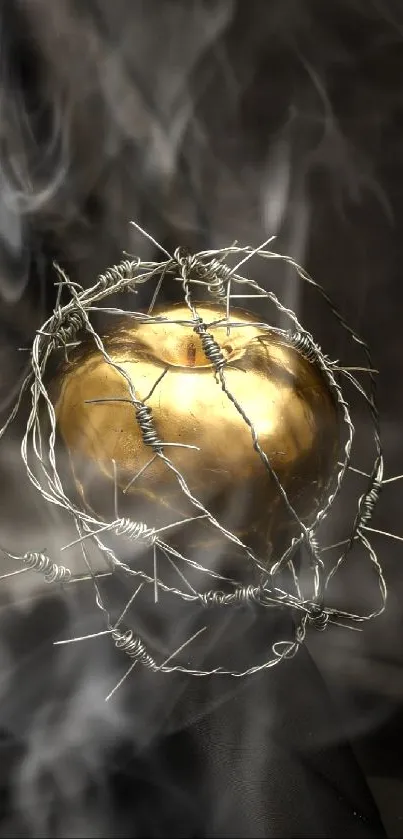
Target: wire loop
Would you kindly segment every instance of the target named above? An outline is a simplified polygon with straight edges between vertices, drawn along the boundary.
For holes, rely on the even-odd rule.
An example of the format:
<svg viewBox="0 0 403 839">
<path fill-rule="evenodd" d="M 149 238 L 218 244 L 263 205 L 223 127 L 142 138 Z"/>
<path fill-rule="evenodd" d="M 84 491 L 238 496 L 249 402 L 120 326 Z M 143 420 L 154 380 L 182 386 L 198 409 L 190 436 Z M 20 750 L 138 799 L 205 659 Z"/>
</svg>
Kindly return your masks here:
<svg viewBox="0 0 403 839">
<path fill-rule="evenodd" d="M 210 670 L 194 669 L 188 665 L 166 661 L 159 665 L 132 628 L 122 632 L 108 623 L 114 645 L 131 659 L 156 672 L 182 672 L 197 676 L 228 674 L 237 678 L 259 672 L 295 655 L 305 639 L 308 626 L 322 632 L 340 617 L 344 625 L 356 625 L 380 615 L 386 604 L 386 585 L 379 561 L 365 531 L 372 518 L 383 486 L 383 462 L 373 365 L 369 348 L 342 317 L 322 287 L 289 257 L 262 248 L 232 247 L 193 254 L 181 247 L 171 256 L 160 246 L 168 258 L 162 262 L 143 262 L 139 259 L 125 260 L 102 273 L 91 288 L 85 290 L 73 282 L 58 268 L 61 284 L 71 294 L 67 304 L 58 306 L 33 339 L 30 371 L 17 402 L 0 433 L 1 439 L 18 412 L 23 393 L 30 389 L 30 411 L 21 445 L 21 456 L 29 480 L 46 503 L 53 504 L 68 515 L 78 530 L 79 538 L 64 549 L 80 543 L 84 558 L 87 538 L 107 563 L 108 573 L 118 572 L 140 580 L 140 587 L 152 585 L 157 605 L 161 596 L 177 596 L 193 610 L 254 607 L 257 616 L 264 608 L 288 609 L 296 624 L 293 639 L 272 641 L 270 658 L 241 672 L 220 667 Z M 241 539 L 217 521 L 190 489 L 185 478 L 166 453 L 168 446 L 181 445 L 159 439 L 150 407 L 140 400 L 124 369 L 111 358 L 91 319 L 93 311 L 129 316 L 157 324 L 162 321 L 151 312 L 164 282 L 181 282 L 183 297 L 189 311 L 189 323 L 198 337 L 219 385 L 251 431 L 251 443 L 277 486 L 278 491 L 298 525 L 299 533 L 279 556 L 270 556 L 270 569 Z M 201 290 L 224 308 L 222 321 L 229 326 L 232 297 L 257 297 L 275 307 L 290 323 L 289 330 L 277 330 L 278 336 L 320 370 L 336 400 L 344 434 L 343 458 L 327 497 L 309 528 L 300 521 L 259 443 L 257 432 L 226 381 L 226 359 L 220 345 L 199 314 L 193 297 Z M 81 508 L 76 500 L 68 496 L 56 466 L 56 415 L 46 387 L 47 366 L 53 351 L 74 341 L 83 331 L 108 363 L 126 379 L 135 416 L 144 443 L 151 451 L 150 461 L 133 478 L 130 485 L 158 458 L 170 469 L 195 514 L 158 530 L 144 523 L 116 516 L 108 522 Z M 254 256 L 270 261 L 281 260 L 294 269 L 300 280 L 310 286 L 325 302 L 331 314 L 365 355 L 366 367 L 344 368 L 329 360 L 291 309 L 287 308 L 273 293 L 239 271 Z M 351 470 L 361 472 L 352 466 L 354 423 L 340 382 L 346 378 L 366 407 L 372 425 L 375 454 L 373 466 L 365 474 L 369 482 L 359 499 L 349 536 L 332 546 L 322 546 L 320 529 Z M 260 585 L 242 585 L 180 552 L 165 539 L 165 530 L 182 528 L 197 518 L 203 518 L 207 526 L 243 551 L 261 577 Z M 324 598 L 332 578 L 357 544 L 362 546 L 378 576 L 380 606 L 363 615 L 327 608 Z M 53 562 L 45 553 L 31 551 L 20 557 L 4 552 L 24 568 L 42 574 L 46 583 L 72 582 L 71 569 Z M 154 289 L 148 314 L 110 308 L 103 301 L 116 292 L 135 291 L 148 283 Z M 140 544 L 140 559 L 124 562 L 105 539 L 112 534 Z M 301 547 L 308 560 L 312 591 L 303 598 L 294 559 Z M 278 571 L 287 567 L 293 584 L 290 591 L 275 586 Z M 96 606 L 108 615 L 97 579 L 85 566 L 94 587 Z M 176 588 L 164 578 L 164 568 L 173 567 L 181 581 Z M 186 568 L 201 577 L 199 590 L 185 575 Z M 351 372 L 354 368 L 369 374 L 365 387 Z M 326 560 L 339 545 L 343 546 L 336 561 Z M 205 580 L 213 578 L 215 587 L 206 590 Z M 50 432 L 43 429 L 43 414 L 50 425 Z M 143 555 L 148 565 L 140 567 Z M 153 572 L 149 569 L 151 551 Z M 273 329 L 268 322 L 262 328 Z"/>
</svg>

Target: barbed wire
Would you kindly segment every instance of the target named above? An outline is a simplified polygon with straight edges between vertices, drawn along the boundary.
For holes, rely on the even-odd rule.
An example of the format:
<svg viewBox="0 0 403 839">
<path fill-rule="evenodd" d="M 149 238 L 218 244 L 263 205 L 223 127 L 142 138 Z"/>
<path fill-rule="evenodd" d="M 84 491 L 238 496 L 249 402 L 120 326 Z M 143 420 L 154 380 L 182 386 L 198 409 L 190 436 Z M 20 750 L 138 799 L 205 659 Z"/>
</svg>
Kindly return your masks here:
<svg viewBox="0 0 403 839">
<path fill-rule="evenodd" d="M 264 249 L 268 242 L 259 248 L 233 246 L 191 254 L 179 248 L 160 262 L 142 262 L 139 258 L 126 260 L 102 273 L 92 288 L 84 289 L 69 279 L 63 270 L 56 265 L 58 293 L 54 311 L 34 336 L 30 358 L 30 369 L 13 410 L 0 431 L 1 440 L 20 409 L 24 394 L 29 394 L 29 411 L 21 445 L 21 456 L 28 479 L 46 503 L 55 505 L 73 520 L 79 537 L 62 548 L 64 552 L 79 544 L 86 558 L 85 543 L 89 540 L 105 561 L 105 571 L 96 574 L 85 558 L 86 573 L 75 576 L 66 565 L 54 562 L 44 553 L 30 552 L 20 556 L 1 549 L 7 557 L 42 575 L 47 583 L 68 585 L 82 578 L 93 584 L 97 606 L 106 614 L 109 635 L 117 648 L 127 654 L 132 666 L 138 663 L 156 672 L 182 672 L 196 676 L 220 675 L 246 676 L 271 667 L 296 654 L 310 625 L 322 632 L 332 623 L 354 628 L 383 613 L 388 595 L 381 566 L 367 535 L 369 527 L 383 484 L 383 460 L 373 367 L 370 349 L 344 319 L 320 285 L 290 257 Z M 152 408 L 138 396 L 135 385 L 124 366 L 113 357 L 92 323 L 92 314 L 101 312 L 106 315 L 124 315 L 139 324 L 186 323 L 199 338 L 207 364 L 211 365 L 218 384 L 249 430 L 252 444 L 298 530 L 281 556 L 272 557 L 268 566 L 242 538 L 224 526 L 191 490 L 185 478 L 169 456 L 170 447 L 200 448 L 159 438 Z M 201 291 L 211 300 L 225 307 L 220 325 L 231 326 L 231 300 L 254 297 L 267 301 L 290 322 L 288 330 L 253 321 L 253 326 L 275 333 L 280 346 L 282 342 L 320 370 L 337 405 L 344 436 L 342 447 L 343 455 L 329 485 L 329 492 L 311 524 L 304 523 L 294 508 L 270 460 L 259 441 L 259 434 L 239 401 L 231 391 L 226 377 L 227 359 L 210 329 L 218 325 L 205 323 L 193 295 Z M 157 459 L 166 466 L 195 514 L 164 528 L 116 515 L 108 522 L 69 497 L 57 467 L 57 418 L 47 385 L 49 359 L 62 350 L 67 360 L 69 347 L 79 347 L 84 337 L 125 382 L 128 397 L 122 400 L 130 403 L 144 446 L 150 449 L 150 459 L 130 483 Z M 97 582 L 99 576 L 118 573 L 137 578 L 145 586 L 153 586 L 157 605 L 159 592 L 178 597 L 192 609 L 208 611 L 232 608 L 277 609 L 290 611 L 295 623 L 294 637 L 286 641 L 273 640 L 269 659 L 241 671 L 220 666 L 204 670 L 174 662 L 179 650 L 159 665 L 133 627 L 121 628 L 112 624 Z M 292 266 L 299 278 L 321 296 L 339 325 L 364 353 L 365 363 L 361 368 L 345 368 L 324 353 L 290 308 L 286 307 L 274 293 L 240 273 L 240 269 L 253 257 L 286 263 Z M 206 566 L 174 548 L 162 533 L 172 527 L 178 528 L 199 518 L 244 555 L 261 577 L 260 585 L 247 585 Z M 364 615 L 326 606 L 325 596 L 332 578 L 358 544 L 363 548 L 377 574 L 381 604 Z M 322 546 L 319 530 L 332 508 L 350 470 L 362 474 L 368 483 L 359 498 L 349 536 L 332 546 Z M 351 465 L 355 427 L 341 381 L 348 381 L 366 406 L 373 431 L 374 461 L 367 473 Z M 152 312 L 163 283 L 168 281 L 180 284 L 189 316 L 188 320 L 175 320 Z M 109 296 L 122 292 L 136 293 L 143 285 L 156 282 L 148 312 L 130 311 L 106 305 Z M 152 552 L 154 573 L 122 560 L 114 546 L 104 543 L 107 534 L 142 546 L 144 557 Z M 302 547 L 307 553 L 312 574 L 311 594 L 303 596 L 293 558 Z M 159 554 L 166 558 L 182 583 L 172 586 L 160 576 Z M 276 586 L 276 576 L 285 565 L 291 570 L 295 591 L 290 592 Z M 200 575 L 205 588 L 207 579 L 213 580 L 214 588 L 199 590 L 185 577 L 185 567 Z M 341 550 L 334 563 L 325 563 L 323 556 L 340 546 Z M 368 384 L 363 385 L 351 370 L 366 373 Z M 227 261 L 232 257 L 239 261 L 231 268 Z M 62 295 L 67 291 L 69 300 L 62 305 Z M 163 378 L 164 372 L 153 386 L 153 392 Z"/>
</svg>

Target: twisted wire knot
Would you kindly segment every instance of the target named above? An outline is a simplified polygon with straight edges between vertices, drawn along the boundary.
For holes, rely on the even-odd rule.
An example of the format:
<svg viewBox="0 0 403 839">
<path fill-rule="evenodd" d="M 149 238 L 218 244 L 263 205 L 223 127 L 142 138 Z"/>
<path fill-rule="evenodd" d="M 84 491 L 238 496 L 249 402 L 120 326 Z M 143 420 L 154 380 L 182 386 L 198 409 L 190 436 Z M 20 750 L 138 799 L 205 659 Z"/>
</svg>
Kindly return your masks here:
<svg viewBox="0 0 403 839">
<path fill-rule="evenodd" d="M 55 331 L 52 336 L 53 342 L 55 347 L 61 347 L 73 340 L 78 332 L 85 327 L 85 315 L 78 309 L 68 312 L 63 312 L 59 309 L 54 315 L 52 322 L 52 325 Z"/>
<path fill-rule="evenodd" d="M 370 523 L 375 508 L 380 496 L 383 484 L 383 461 L 381 457 L 379 461 L 375 476 L 372 481 L 370 489 L 367 493 L 363 494 L 359 500 L 359 528 Z"/>
<path fill-rule="evenodd" d="M 203 605 L 208 608 L 218 606 L 226 605 L 227 598 L 233 595 L 227 595 L 220 591 L 211 590 L 200 595 L 200 599 Z"/>
<path fill-rule="evenodd" d="M 44 574 L 45 583 L 68 582 L 71 578 L 71 570 L 62 565 L 59 565 L 53 562 L 46 554 L 38 552 L 26 552 L 22 558 L 22 560 L 27 568 L 38 572 Z"/>
<path fill-rule="evenodd" d="M 174 253 L 174 259 L 181 269 L 182 273 L 183 271 L 187 272 L 194 267 L 198 263 L 196 255 L 192 253 L 184 247 L 178 247 Z"/>
<path fill-rule="evenodd" d="M 114 629 L 111 634 L 114 642 L 117 649 L 122 651 L 131 659 L 156 672 L 159 668 L 155 661 L 147 651 L 143 642 L 139 636 L 135 636 L 132 630 L 128 630 L 122 633 L 116 629 Z"/>
<path fill-rule="evenodd" d="M 207 263 L 202 265 L 200 272 L 208 282 L 208 290 L 211 295 L 218 298 L 226 298 L 228 282 L 232 274 L 232 269 L 225 263 L 215 258 Z"/>
<path fill-rule="evenodd" d="M 311 626 L 312 626 L 318 631 L 324 631 L 327 627 L 329 619 L 329 615 L 325 609 L 321 605 L 314 603 L 306 604 L 307 608 L 308 620 Z"/>
<path fill-rule="evenodd" d="M 200 599 L 205 607 L 216 607 L 244 605 L 251 602 L 260 603 L 260 589 L 251 585 L 246 586 L 239 586 L 234 592 L 226 593 L 219 591 L 211 590 L 200 595 Z"/>
<path fill-rule="evenodd" d="M 154 426 L 151 408 L 144 404 L 142 404 L 135 409 L 136 419 L 142 435 L 144 443 L 152 448 L 155 453 L 161 454 L 163 450 L 163 443 L 159 439 Z"/>
<path fill-rule="evenodd" d="M 296 331 L 291 336 L 291 342 L 295 350 L 296 350 L 307 360 L 312 363 L 313 363 L 317 360 L 318 350 L 311 337 L 306 333 L 301 333 L 300 331 Z"/>
<path fill-rule="evenodd" d="M 193 328 L 195 333 L 200 337 L 203 350 L 205 355 L 218 372 L 226 365 L 226 360 L 219 345 L 210 333 L 207 332 L 206 327 L 201 317 L 198 317 Z"/>
<path fill-rule="evenodd" d="M 375 479 L 370 491 L 365 495 L 361 496 L 360 501 L 360 527 L 367 524 L 371 521 L 374 510 L 379 498 L 382 487 L 382 482 Z"/>
<path fill-rule="evenodd" d="M 149 528 L 145 523 L 139 522 L 135 522 L 127 518 L 122 518 L 113 523 L 113 529 L 116 535 L 121 536 L 125 536 L 130 540 L 134 541 L 141 540 L 150 544 L 154 544 L 156 537 L 154 528 Z"/>
<path fill-rule="evenodd" d="M 258 603 L 260 602 L 260 589 L 251 585 L 241 587 L 237 588 L 233 595 L 235 603 L 241 604 L 253 602 Z"/>
<path fill-rule="evenodd" d="M 139 266 L 140 262 L 139 257 L 135 260 L 125 260 L 117 265 L 111 267 L 103 274 L 99 275 L 97 284 L 99 288 L 105 290 L 114 287 L 116 283 L 126 279 L 131 280 L 135 280 L 135 272 Z"/>
</svg>

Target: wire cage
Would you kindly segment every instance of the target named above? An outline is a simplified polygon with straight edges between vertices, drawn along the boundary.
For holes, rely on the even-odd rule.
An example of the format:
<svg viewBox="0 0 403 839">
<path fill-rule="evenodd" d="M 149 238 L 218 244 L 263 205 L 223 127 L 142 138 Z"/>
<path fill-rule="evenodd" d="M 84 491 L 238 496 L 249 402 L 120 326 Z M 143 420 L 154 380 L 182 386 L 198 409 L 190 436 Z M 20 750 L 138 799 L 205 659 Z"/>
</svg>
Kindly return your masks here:
<svg viewBox="0 0 403 839">
<path fill-rule="evenodd" d="M 46 583 L 64 588 L 81 580 L 93 587 L 95 602 L 105 621 L 105 634 L 131 661 L 130 670 L 138 663 L 156 672 L 169 673 L 177 671 L 196 676 L 223 675 L 246 676 L 271 667 L 296 654 L 310 626 L 323 631 L 330 622 L 353 628 L 381 614 L 386 604 L 386 587 L 381 566 L 370 540 L 371 520 L 383 483 L 383 461 L 376 396 L 375 375 L 369 347 L 346 322 L 323 289 L 290 257 L 267 249 L 271 239 L 258 248 L 237 246 L 191 254 L 179 248 L 171 255 L 162 248 L 164 259 L 158 263 L 129 258 L 107 270 L 88 290 L 70 279 L 57 264 L 57 302 L 53 313 L 35 334 L 30 355 L 29 370 L 12 413 L 1 430 L 2 438 L 28 396 L 28 415 L 21 445 L 21 455 L 27 477 L 46 504 L 56 505 L 74 526 L 77 537 L 62 549 L 73 549 L 81 555 L 82 572 L 77 573 L 65 563 L 34 549 L 21 556 L 4 549 L 5 556 L 27 570 L 38 572 Z M 157 311 L 158 296 L 166 283 L 176 283 L 188 316 L 182 323 L 195 334 L 214 383 L 239 415 L 248 432 L 251 448 L 269 477 L 294 525 L 293 535 L 279 553 L 258 554 L 232 530 L 224 525 L 193 491 L 171 452 L 181 449 L 199 449 L 197 438 L 192 444 L 160 438 L 149 399 L 158 392 L 167 370 L 160 372 L 147 396 L 140 398 L 136 383 L 108 348 L 108 341 L 95 329 L 94 320 L 101 315 L 107 319 L 129 318 L 134 327 L 143 324 L 167 327 L 172 320 Z M 229 361 L 214 331 L 219 326 L 231 329 L 234 305 L 247 305 L 252 298 L 259 298 L 259 312 L 268 311 L 258 322 L 260 335 L 270 334 L 280 346 L 287 346 L 321 375 L 337 409 L 341 437 L 339 461 L 327 485 L 326 495 L 308 524 L 296 511 L 239 397 L 235 396 L 228 381 Z M 155 464 L 163 464 L 193 513 L 163 527 L 136 518 L 134 503 L 132 517 L 118 515 L 116 461 L 111 465 L 115 488 L 115 502 L 111 516 L 97 514 L 69 491 L 58 467 L 58 421 L 49 381 L 49 369 L 60 356 L 67 371 L 73 354 L 88 345 L 119 376 L 126 395 L 119 398 L 127 404 L 142 444 L 150 454 L 145 465 L 130 479 L 130 485 Z M 293 617 L 293 637 L 270 639 L 270 654 L 263 660 L 239 670 L 221 664 L 208 669 L 180 657 L 183 649 L 207 629 L 211 612 L 252 608 L 257 621 L 263 610 L 287 611 Z M 324 300 L 333 318 L 363 356 L 362 367 L 345 366 L 326 355 L 291 310 L 272 292 L 251 278 L 254 257 L 273 263 L 280 260 L 290 265 L 299 279 Z M 193 612 L 201 612 L 205 625 L 167 657 L 158 660 L 128 616 L 135 602 L 146 591 L 152 591 L 153 608 L 159 609 L 165 594 L 179 599 Z M 359 546 L 364 550 L 379 582 L 380 603 L 365 613 L 346 611 L 330 604 L 327 595 L 332 578 Z M 170 528 L 176 533 L 198 519 L 234 549 L 242 552 L 253 572 L 249 580 L 235 578 L 194 557 L 186 549 L 178 550 L 169 539 Z M 357 499 L 351 529 L 330 546 L 323 543 L 323 529 L 351 471 L 359 475 L 365 487 Z M 366 409 L 372 429 L 373 457 L 365 472 L 356 461 L 353 415 L 344 391 L 347 382 Z M 122 575 L 133 589 L 122 613 L 114 620 L 99 584 L 102 576 Z M 220 318 L 209 322 L 200 315 L 199 296 L 220 308 Z M 148 312 L 130 308 L 140 287 L 151 289 Z M 271 326 L 273 306 L 282 316 L 286 328 Z M 95 571 L 88 546 L 100 556 L 104 569 Z M 125 293 L 130 305 L 123 309 L 114 305 L 117 295 Z M 301 552 L 306 559 L 303 585 L 299 577 Z M 129 559 L 122 559 L 121 543 L 129 544 Z M 100 395 L 99 402 L 109 402 L 112 411 L 115 399 Z M 164 578 L 165 568 L 174 569 L 175 585 L 171 576 Z M 186 576 L 191 568 L 192 582 Z"/>
</svg>

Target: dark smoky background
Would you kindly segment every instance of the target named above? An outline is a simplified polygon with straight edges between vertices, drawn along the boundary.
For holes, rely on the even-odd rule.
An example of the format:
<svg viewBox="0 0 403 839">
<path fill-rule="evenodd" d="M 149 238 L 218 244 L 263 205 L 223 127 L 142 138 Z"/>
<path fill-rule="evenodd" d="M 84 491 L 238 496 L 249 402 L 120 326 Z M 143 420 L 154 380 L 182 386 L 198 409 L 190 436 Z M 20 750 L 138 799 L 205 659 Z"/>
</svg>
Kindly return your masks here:
<svg viewBox="0 0 403 839">
<path fill-rule="evenodd" d="M 403 7 L 400 0 L 205 0 L 87 0 L 86 4 L 67 0 L 15 0 L 0 9 L 0 404 L 5 419 L 16 397 L 32 336 L 55 304 L 53 259 L 85 287 L 126 252 L 158 260 L 158 251 L 128 223 L 133 218 L 171 252 L 180 244 L 197 251 L 238 242 L 255 246 L 275 233 L 275 249 L 296 258 L 326 288 L 351 324 L 369 341 L 380 377 L 378 389 L 387 477 L 402 474 L 403 366 L 401 264 L 403 257 Z M 2 580 L 0 710 L 1 836 L 227 836 L 382 835 L 377 809 L 389 836 L 403 835 L 401 740 L 403 703 L 403 580 L 400 542 L 373 534 L 389 590 L 387 613 L 358 633 L 336 627 L 311 635 L 296 659 L 246 684 L 242 682 L 168 679 L 141 673 L 107 704 L 104 699 L 126 665 L 103 639 L 57 648 L 52 640 L 103 628 L 83 587 L 67 604 L 24 576 Z M 50 548 L 63 540 L 64 519 L 36 496 L 25 478 L 18 451 L 25 413 L 1 443 L 1 543 L 16 551 Z M 330 327 L 316 298 L 297 281 L 292 271 L 254 260 L 252 276 L 267 288 L 274 287 L 332 358 L 349 358 L 345 335 Z M 376 595 L 370 571 L 356 561 L 341 573 L 336 596 L 372 606 Z M 402 485 L 398 482 L 386 485 L 373 526 L 403 536 L 401 509 Z M 368 448 L 368 419 L 364 412 L 355 416 L 363 460 Z M 336 515 L 348 521 L 359 485 L 348 490 Z M 242 647 L 242 635 L 231 625 L 234 642 Z"/>
</svg>

